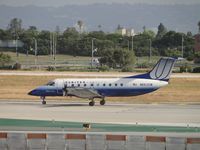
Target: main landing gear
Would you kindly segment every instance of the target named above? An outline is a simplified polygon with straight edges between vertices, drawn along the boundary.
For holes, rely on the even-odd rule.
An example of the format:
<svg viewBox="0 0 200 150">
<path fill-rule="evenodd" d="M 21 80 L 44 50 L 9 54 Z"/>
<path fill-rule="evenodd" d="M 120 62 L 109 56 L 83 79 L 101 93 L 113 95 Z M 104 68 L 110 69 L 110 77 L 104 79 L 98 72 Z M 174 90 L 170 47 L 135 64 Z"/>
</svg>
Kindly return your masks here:
<svg viewBox="0 0 200 150">
<path fill-rule="evenodd" d="M 89 102 L 89 106 L 94 106 L 95 104 L 94 98 L 89 100 L 92 100 Z M 104 98 L 100 101 L 100 105 L 105 105 L 106 102 Z"/>
<path fill-rule="evenodd" d="M 104 98 L 100 101 L 100 105 L 105 105 L 106 102 Z"/>
<path fill-rule="evenodd" d="M 95 104 L 95 102 L 93 98 L 89 103 L 89 106 L 94 106 Z"/>
<path fill-rule="evenodd" d="M 41 97 L 42 103 L 44 106 L 46 104 L 45 97 L 45 96 L 41 96 L 40 99 Z"/>
</svg>

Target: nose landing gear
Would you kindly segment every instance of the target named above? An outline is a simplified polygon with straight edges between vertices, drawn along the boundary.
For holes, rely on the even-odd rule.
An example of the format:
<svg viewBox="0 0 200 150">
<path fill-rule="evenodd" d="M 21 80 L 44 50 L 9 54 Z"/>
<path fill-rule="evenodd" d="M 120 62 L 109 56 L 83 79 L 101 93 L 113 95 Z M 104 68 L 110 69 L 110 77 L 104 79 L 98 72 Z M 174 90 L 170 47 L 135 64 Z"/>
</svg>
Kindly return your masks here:
<svg viewBox="0 0 200 150">
<path fill-rule="evenodd" d="M 46 104 L 45 97 L 45 96 L 41 96 L 40 99 L 41 97 L 42 103 L 44 106 Z"/>
</svg>

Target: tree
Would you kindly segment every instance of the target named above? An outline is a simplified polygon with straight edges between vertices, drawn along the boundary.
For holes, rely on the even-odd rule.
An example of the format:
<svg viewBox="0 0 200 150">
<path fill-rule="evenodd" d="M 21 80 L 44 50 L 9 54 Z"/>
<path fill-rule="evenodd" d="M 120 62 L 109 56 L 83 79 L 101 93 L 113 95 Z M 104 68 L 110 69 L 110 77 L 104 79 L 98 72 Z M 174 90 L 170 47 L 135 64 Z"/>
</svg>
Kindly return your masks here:
<svg viewBox="0 0 200 150">
<path fill-rule="evenodd" d="M 82 33 L 83 32 L 83 28 L 84 22 L 82 20 L 78 20 L 77 24 L 79 27 L 79 32 Z"/>
<path fill-rule="evenodd" d="M 160 24 L 158 27 L 158 31 L 156 37 L 156 38 L 160 39 L 161 38 L 166 34 L 167 30 L 165 26 L 161 23 Z"/>
<path fill-rule="evenodd" d="M 60 36 L 60 27 L 58 26 L 57 25 L 55 31 L 58 37 L 59 34 Z"/>
<path fill-rule="evenodd" d="M 17 18 L 15 18 L 11 20 L 8 26 L 8 27 L 9 32 L 13 35 L 13 38 L 14 36 L 16 40 L 17 39 L 21 33 L 22 31 L 22 20 Z"/>
<path fill-rule="evenodd" d="M 198 23 L 198 29 L 199 27 L 198 31 L 199 29 L 199 35 L 200 33 L 200 20 Z"/>
<path fill-rule="evenodd" d="M 3 67 L 7 64 L 11 62 L 11 57 L 7 54 L 0 53 L 0 66 Z"/>
<path fill-rule="evenodd" d="M 135 62 L 135 56 L 133 52 L 131 51 L 129 51 L 125 49 L 110 49 L 105 51 L 103 56 L 101 57 L 100 62 L 102 65 L 106 65 L 113 68 L 118 68 L 118 67 L 122 68 L 128 66 L 132 66 Z"/>
<path fill-rule="evenodd" d="M 99 24 L 98 27 L 99 31 L 101 31 L 102 25 Z"/>
<path fill-rule="evenodd" d="M 195 54 L 194 63 L 199 64 L 200 62 L 200 52 L 196 52 Z"/>
<path fill-rule="evenodd" d="M 146 26 L 143 26 L 143 32 L 147 31 L 146 30 Z"/>
</svg>

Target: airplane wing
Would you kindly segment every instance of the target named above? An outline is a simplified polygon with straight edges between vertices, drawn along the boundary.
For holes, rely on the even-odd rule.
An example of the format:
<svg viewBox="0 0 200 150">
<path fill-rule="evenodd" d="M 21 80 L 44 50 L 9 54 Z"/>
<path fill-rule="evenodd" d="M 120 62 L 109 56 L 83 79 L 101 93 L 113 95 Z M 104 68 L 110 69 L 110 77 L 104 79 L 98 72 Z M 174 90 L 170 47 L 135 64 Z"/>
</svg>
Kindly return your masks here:
<svg viewBox="0 0 200 150">
<path fill-rule="evenodd" d="M 66 95 L 71 96 L 75 96 L 81 98 L 87 98 L 91 99 L 96 98 L 102 98 L 102 95 L 101 95 L 94 89 L 77 88 L 73 87 L 75 88 L 66 88 L 65 92 L 67 92 L 63 95 L 68 96 Z"/>
</svg>

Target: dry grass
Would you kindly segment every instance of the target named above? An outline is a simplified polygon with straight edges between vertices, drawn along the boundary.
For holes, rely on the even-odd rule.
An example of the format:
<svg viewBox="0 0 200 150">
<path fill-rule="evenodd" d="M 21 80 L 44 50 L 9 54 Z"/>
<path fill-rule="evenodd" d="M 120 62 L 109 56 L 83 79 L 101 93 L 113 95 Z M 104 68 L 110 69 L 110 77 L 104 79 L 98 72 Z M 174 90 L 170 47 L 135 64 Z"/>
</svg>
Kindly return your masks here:
<svg viewBox="0 0 200 150">
<path fill-rule="evenodd" d="M 183 103 L 185 102 L 189 103 L 192 102 L 199 103 L 200 101 L 200 78 L 172 78 L 169 85 L 155 92 L 148 94 L 140 96 L 134 97 L 129 97 L 111 98 L 107 98 L 108 101 L 131 102 L 129 103 L 154 103 L 175 102 L 179 102 Z M 24 99 L 29 100 L 38 99 L 38 97 L 35 97 L 27 95 L 28 92 L 33 89 L 48 82 L 50 80 L 57 78 L 59 78 L 59 76 L 0 76 L 0 98 L 1 100 L 10 99 L 16 99 L 20 100 Z M 60 97 L 58 98 L 49 98 L 47 99 L 70 100 L 80 100 L 76 98 L 70 98 Z"/>
</svg>

